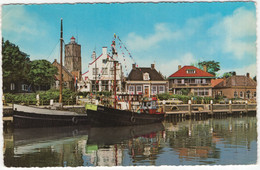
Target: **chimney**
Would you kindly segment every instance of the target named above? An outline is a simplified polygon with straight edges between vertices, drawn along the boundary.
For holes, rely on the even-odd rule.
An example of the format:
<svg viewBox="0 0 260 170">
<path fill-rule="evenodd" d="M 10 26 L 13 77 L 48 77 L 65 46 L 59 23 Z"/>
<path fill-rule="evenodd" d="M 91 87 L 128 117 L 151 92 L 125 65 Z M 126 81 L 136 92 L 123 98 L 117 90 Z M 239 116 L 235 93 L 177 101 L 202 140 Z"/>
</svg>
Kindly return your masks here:
<svg viewBox="0 0 260 170">
<path fill-rule="evenodd" d="M 97 52 L 93 51 L 92 56 L 91 56 L 93 60 L 93 62 L 96 58 L 96 53 Z"/>
<path fill-rule="evenodd" d="M 102 49 L 102 53 L 103 55 L 107 55 L 107 47 L 103 47 Z"/>
<path fill-rule="evenodd" d="M 203 65 L 203 71 L 207 72 L 207 66 L 205 65 Z"/>
<path fill-rule="evenodd" d="M 151 64 L 151 69 L 155 69 L 155 64 Z"/>
<path fill-rule="evenodd" d="M 246 75 L 249 79 L 250 77 L 250 73 L 247 73 Z"/>
<path fill-rule="evenodd" d="M 226 77 L 224 77 L 223 80 L 223 86 L 226 86 Z"/>
<path fill-rule="evenodd" d="M 132 69 L 135 70 L 136 69 L 136 65 L 134 64 L 132 64 Z"/>
<path fill-rule="evenodd" d="M 178 70 L 182 69 L 181 68 L 181 65 L 178 65 Z"/>
</svg>

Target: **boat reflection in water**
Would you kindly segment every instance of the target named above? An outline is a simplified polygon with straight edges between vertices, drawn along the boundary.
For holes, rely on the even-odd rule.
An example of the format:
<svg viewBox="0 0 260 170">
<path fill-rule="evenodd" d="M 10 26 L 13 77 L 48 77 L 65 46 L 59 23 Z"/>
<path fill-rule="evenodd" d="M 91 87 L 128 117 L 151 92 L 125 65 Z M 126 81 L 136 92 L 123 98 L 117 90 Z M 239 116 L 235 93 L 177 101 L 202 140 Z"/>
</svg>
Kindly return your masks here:
<svg viewBox="0 0 260 170">
<path fill-rule="evenodd" d="M 117 128 L 99 127 L 92 128 L 78 127 L 40 128 L 30 129 L 15 129 L 11 133 L 7 127 L 4 132 L 4 164 L 8 167 L 33 167 L 78 166 L 140 166 L 181 165 L 241 165 L 256 164 L 257 156 L 257 121 L 256 117 L 230 117 L 222 119 L 210 119 L 198 121 L 192 120 L 187 120 L 176 122 L 165 122 L 163 124 L 151 124 L 143 126 L 115 127 Z"/>
<path fill-rule="evenodd" d="M 26 167 L 36 166 L 40 167 L 49 166 L 113 166 L 122 165 L 123 156 L 122 149 L 127 148 L 128 141 L 132 141 L 136 138 L 148 137 L 164 130 L 164 126 L 161 124 L 154 124 L 138 126 L 131 126 L 112 128 L 104 128 L 100 127 L 96 128 L 87 128 L 83 126 L 58 127 L 56 128 L 43 128 L 21 129 L 14 129 L 13 134 L 13 146 L 9 147 L 6 144 L 5 153 L 5 166 Z"/>
</svg>

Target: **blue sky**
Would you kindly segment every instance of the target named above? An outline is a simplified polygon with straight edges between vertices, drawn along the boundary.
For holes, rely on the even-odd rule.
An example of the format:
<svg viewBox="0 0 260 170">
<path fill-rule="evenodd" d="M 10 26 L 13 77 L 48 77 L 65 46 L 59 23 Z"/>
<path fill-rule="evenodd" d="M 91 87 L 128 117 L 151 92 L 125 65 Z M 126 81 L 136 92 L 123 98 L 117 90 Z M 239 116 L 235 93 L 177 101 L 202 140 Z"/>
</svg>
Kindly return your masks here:
<svg viewBox="0 0 260 170">
<path fill-rule="evenodd" d="M 188 65 L 200 61 L 214 60 L 220 62 L 221 68 L 220 75 L 228 71 L 235 71 L 239 74 L 246 74 L 248 71 L 252 77 L 256 75 L 256 9 L 254 2 L 217 2 L 213 3 L 201 2 L 199 3 L 132 3 L 120 4 L 116 3 L 108 4 L 55 4 L 33 5 L 6 5 L 2 7 L 2 35 L 5 40 L 9 40 L 19 46 L 22 51 L 30 55 L 31 60 L 40 59 L 46 59 L 52 62 L 59 57 L 59 44 L 60 18 L 63 18 L 64 26 L 64 39 L 65 43 L 69 42 L 71 36 L 75 36 L 82 49 L 82 72 L 88 71 L 88 65 L 91 61 L 91 53 L 95 48 L 98 56 L 101 54 L 103 45 L 109 47 L 115 32 L 124 43 L 139 67 L 147 67 L 154 63 L 157 70 L 167 77 L 177 70 L 178 65 Z M 118 47 L 119 59 L 123 65 L 127 65 L 127 71 L 131 71 L 131 65 L 133 62 L 129 56 L 125 54 L 126 62 L 123 62 L 121 49 Z"/>
</svg>

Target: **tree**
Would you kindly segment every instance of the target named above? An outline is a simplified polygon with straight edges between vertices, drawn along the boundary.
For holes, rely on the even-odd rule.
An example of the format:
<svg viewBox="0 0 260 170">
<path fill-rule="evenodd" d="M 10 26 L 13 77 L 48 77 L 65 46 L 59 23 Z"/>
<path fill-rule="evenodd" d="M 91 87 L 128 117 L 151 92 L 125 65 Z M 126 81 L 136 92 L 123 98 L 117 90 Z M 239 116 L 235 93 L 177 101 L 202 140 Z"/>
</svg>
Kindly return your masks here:
<svg viewBox="0 0 260 170">
<path fill-rule="evenodd" d="M 29 56 L 25 53 L 21 51 L 20 51 L 19 47 L 11 43 L 7 40 L 8 41 L 4 41 L 4 39 L 2 39 L 2 60 L 3 66 L 2 64 L 3 74 L 3 84 L 6 85 L 12 82 L 22 81 L 23 80 L 27 80 L 28 77 L 27 77 L 30 67 L 30 61 Z"/>
<path fill-rule="evenodd" d="M 226 78 L 231 77 L 231 76 L 236 74 L 236 72 L 235 71 L 231 71 L 229 72 L 225 72 L 222 76 L 222 78 Z"/>
<path fill-rule="evenodd" d="M 257 81 L 257 77 L 255 76 L 254 75 L 253 79 L 256 83 Z"/>
<path fill-rule="evenodd" d="M 204 64 L 207 68 L 207 72 L 214 75 L 215 77 L 216 75 L 216 74 L 220 69 L 220 64 L 219 62 L 215 62 L 214 60 L 210 61 L 203 61 L 198 63 L 199 68 L 203 70 Z"/>
<path fill-rule="evenodd" d="M 45 60 L 33 60 L 30 64 L 31 68 L 29 73 L 28 76 L 30 80 L 31 83 L 36 86 L 46 86 L 51 85 L 55 81 L 54 77 L 57 73 L 57 71 L 58 71 L 56 67 L 52 65 L 49 61 Z"/>
</svg>

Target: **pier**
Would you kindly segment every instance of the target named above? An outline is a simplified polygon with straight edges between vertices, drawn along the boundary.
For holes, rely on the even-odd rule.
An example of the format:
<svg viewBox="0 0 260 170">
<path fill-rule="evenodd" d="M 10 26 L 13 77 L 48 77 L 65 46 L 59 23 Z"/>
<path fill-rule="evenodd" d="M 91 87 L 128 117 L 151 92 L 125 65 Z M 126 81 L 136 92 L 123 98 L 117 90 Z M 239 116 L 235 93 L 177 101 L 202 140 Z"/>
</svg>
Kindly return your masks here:
<svg viewBox="0 0 260 170">
<path fill-rule="evenodd" d="M 257 105 L 256 103 L 252 103 L 248 104 L 249 103 L 241 104 L 232 104 L 231 102 L 228 104 L 212 104 L 214 103 L 208 104 L 190 104 L 192 103 L 186 104 L 166 104 L 166 101 L 163 105 L 163 102 L 159 102 L 162 103 L 158 106 L 161 108 L 166 112 L 167 117 L 181 118 L 185 118 L 206 117 L 211 117 L 228 116 L 246 114 L 256 114 L 257 109 Z"/>
</svg>

